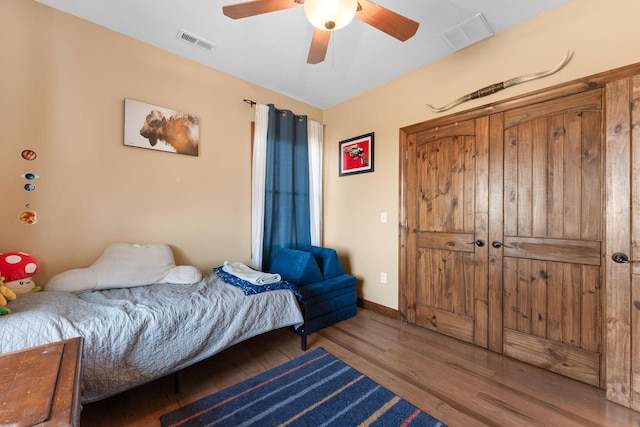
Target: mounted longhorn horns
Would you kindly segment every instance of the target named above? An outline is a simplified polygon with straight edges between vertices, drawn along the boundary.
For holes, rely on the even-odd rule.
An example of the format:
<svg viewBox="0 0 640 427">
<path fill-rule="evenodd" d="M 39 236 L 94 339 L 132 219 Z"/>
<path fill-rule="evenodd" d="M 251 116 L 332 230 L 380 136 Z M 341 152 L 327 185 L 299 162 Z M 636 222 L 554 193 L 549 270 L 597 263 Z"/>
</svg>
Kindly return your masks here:
<svg viewBox="0 0 640 427">
<path fill-rule="evenodd" d="M 437 113 L 446 111 L 468 101 L 476 99 L 492 94 L 507 88 L 513 86 L 552 75 L 562 69 L 571 59 L 573 55 L 573 52 L 569 51 L 561 62 L 555 67 L 549 70 L 541 72 L 529 74 L 517 77 L 498 83 L 490 85 L 456 99 L 443 107 L 437 108 L 429 104 L 426 105 L 430 110 Z"/>
</svg>

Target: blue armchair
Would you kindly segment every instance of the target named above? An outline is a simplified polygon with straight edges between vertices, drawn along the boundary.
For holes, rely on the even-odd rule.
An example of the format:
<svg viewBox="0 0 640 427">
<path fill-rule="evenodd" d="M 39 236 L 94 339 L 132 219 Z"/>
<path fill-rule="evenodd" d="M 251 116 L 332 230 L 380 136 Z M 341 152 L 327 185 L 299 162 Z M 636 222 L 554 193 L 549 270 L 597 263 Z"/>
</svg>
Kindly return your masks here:
<svg viewBox="0 0 640 427">
<path fill-rule="evenodd" d="M 279 250 L 270 268 L 270 272 L 280 274 L 282 278 L 296 285 L 302 295 L 300 303 L 304 318 L 304 323 L 302 327 L 292 330 L 301 336 L 301 348 L 306 351 L 308 335 L 321 329 L 356 315 L 357 311 L 356 280 L 354 276 L 345 274 L 335 249 L 310 246 L 300 250 L 283 248 Z"/>
</svg>

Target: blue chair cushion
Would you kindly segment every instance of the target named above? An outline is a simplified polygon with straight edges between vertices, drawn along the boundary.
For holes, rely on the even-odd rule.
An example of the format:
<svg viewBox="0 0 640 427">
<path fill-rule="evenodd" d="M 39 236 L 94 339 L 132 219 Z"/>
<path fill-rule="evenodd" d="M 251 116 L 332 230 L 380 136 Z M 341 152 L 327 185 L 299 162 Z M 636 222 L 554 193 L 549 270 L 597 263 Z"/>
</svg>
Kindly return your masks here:
<svg viewBox="0 0 640 427">
<path fill-rule="evenodd" d="M 304 251 L 286 248 L 281 248 L 278 252 L 270 268 L 270 272 L 280 274 L 282 279 L 297 285 L 303 285 L 322 281 L 323 277 L 317 262 L 312 254 Z"/>
<path fill-rule="evenodd" d="M 303 296 L 303 300 L 310 300 L 318 297 L 322 299 L 331 298 L 327 296 L 334 292 L 342 293 L 345 292 L 352 292 L 355 296 L 356 288 L 356 279 L 353 275 L 343 274 L 343 275 L 330 279 L 298 286 L 298 289 Z"/>
<path fill-rule="evenodd" d="M 336 251 L 335 249 L 314 246 L 310 246 L 304 249 L 312 253 L 322 273 L 324 279 L 330 279 L 345 274 Z"/>
<path fill-rule="evenodd" d="M 302 301 L 305 312 L 305 319 L 309 320 L 329 314 L 342 308 L 351 306 L 355 307 L 357 304 L 357 297 L 355 292 L 343 289 L 341 290 L 331 292 L 326 295 L 308 299 Z"/>
</svg>

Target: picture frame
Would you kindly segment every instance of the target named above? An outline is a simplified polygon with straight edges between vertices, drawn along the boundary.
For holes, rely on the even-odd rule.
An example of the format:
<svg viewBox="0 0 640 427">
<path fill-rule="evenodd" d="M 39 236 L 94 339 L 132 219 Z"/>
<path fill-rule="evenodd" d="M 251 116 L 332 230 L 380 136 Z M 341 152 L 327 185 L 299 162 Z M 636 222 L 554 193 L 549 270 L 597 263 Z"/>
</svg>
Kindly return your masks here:
<svg viewBox="0 0 640 427">
<path fill-rule="evenodd" d="M 124 145 L 129 146 L 187 155 L 198 156 L 200 143 L 199 118 L 194 115 L 130 99 L 124 98 Z"/>
<path fill-rule="evenodd" d="M 339 142 L 339 176 L 344 176 L 372 172 L 374 171 L 374 132 L 365 134 Z"/>
</svg>

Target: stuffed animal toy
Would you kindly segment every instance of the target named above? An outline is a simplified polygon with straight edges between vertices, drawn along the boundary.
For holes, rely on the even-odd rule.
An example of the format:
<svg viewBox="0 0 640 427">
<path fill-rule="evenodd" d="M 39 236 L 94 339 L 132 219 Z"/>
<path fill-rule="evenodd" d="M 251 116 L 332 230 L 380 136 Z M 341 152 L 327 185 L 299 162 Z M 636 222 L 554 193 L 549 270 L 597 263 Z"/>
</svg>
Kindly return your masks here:
<svg viewBox="0 0 640 427">
<path fill-rule="evenodd" d="M 3 277 L 0 277 L 0 315 L 5 315 L 11 313 L 11 311 L 9 308 L 5 307 L 8 302 L 16 299 L 16 294 L 12 290 L 5 286 L 4 287 L 4 282 Z"/>
<path fill-rule="evenodd" d="M 4 278 L 5 286 L 16 294 L 24 294 L 38 291 L 42 288 L 36 285 L 32 277 L 39 269 L 39 265 L 36 259 L 32 256 L 23 252 L 8 252 L 4 253 L 0 253 L 0 273 Z"/>
</svg>

